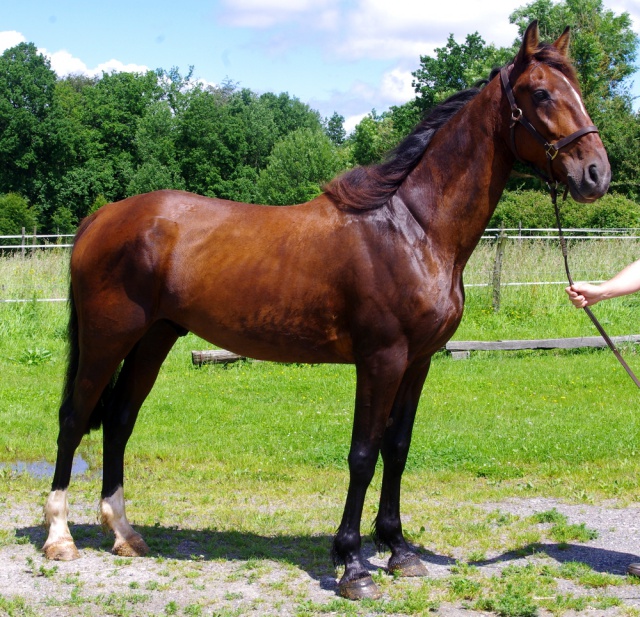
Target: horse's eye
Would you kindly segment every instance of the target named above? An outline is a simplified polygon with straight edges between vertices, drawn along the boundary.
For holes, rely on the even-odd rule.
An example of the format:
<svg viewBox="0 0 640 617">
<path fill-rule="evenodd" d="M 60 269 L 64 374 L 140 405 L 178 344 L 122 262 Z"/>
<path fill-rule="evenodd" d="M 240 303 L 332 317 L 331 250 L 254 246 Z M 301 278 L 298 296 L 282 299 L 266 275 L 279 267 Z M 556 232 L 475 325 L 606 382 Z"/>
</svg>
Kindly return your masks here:
<svg viewBox="0 0 640 617">
<path fill-rule="evenodd" d="M 539 103 L 549 100 L 551 98 L 548 91 L 540 89 L 541 90 L 536 90 L 533 94 L 534 102 Z"/>
</svg>

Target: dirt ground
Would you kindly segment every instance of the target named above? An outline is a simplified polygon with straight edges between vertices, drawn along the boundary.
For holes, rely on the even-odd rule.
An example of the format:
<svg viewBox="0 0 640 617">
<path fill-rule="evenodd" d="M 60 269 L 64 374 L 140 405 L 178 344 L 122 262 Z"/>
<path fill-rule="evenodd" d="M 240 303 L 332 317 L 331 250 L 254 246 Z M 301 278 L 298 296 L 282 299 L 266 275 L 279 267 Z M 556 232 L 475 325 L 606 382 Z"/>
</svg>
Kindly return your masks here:
<svg viewBox="0 0 640 617">
<path fill-rule="evenodd" d="M 319 605 L 327 605 L 336 599 L 336 579 L 328 557 L 325 572 L 281 559 L 232 559 L 200 554 L 202 546 L 198 531 L 162 530 L 172 536 L 174 549 L 145 558 L 127 559 L 110 555 L 106 538 L 96 525 L 95 504 L 73 504 L 73 530 L 82 559 L 65 563 L 46 562 L 39 551 L 45 536 L 40 523 L 42 510 L 37 506 L 19 507 L 4 503 L 0 507 L 0 530 L 15 530 L 18 542 L 7 542 L 0 549 L 0 615 L 218 615 L 302 615 L 320 614 Z M 524 516 L 554 508 L 566 515 L 571 523 L 583 523 L 599 532 L 597 539 L 562 550 L 553 545 L 543 546 L 544 555 L 521 557 L 511 554 L 491 555 L 478 567 L 486 577 L 498 572 L 507 565 L 541 558 L 555 564 L 571 561 L 584 562 L 598 572 L 624 574 L 629 563 L 640 560 L 640 506 L 617 508 L 612 506 L 568 505 L 549 499 L 529 499 L 486 504 L 486 508 Z M 607 593 L 622 598 L 623 606 L 605 610 L 588 609 L 579 615 L 631 615 L 640 613 L 640 584 L 607 588 Z M 432 577 L 448 577 L 453 560 L 449 557 L 427 554 L 423 557 Z M 436 611 L 444 617 L 478 614 L 459 605 L 443 604 Z M 384 568 L 384 563 L 367 543 L 367 557 L 373 569 Z M 274 548 L 274 555 L 286 549 L 295 551 L 295 547 Z M 329 538 L 317 539 L 323 549 Z M 578 593 L 567 580 L 567 591 Z"/>
</svg>

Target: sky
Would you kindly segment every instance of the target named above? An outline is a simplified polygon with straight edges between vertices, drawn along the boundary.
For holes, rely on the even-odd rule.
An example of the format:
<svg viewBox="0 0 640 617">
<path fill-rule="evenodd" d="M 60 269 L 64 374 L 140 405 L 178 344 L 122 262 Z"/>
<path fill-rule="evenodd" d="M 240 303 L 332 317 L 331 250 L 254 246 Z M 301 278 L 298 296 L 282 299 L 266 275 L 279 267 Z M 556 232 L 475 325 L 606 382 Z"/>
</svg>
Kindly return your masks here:
<svg viewBox="0 0 640 617">
<path fill-rule="evenodd" d="M 435 48 L 444 46 L 450 33 L 461 43 L 468 34 L 477 31 L 486 42 L 502 46 L 511 45 L 518 33 L 508 18 L 513 10 L 530 2 L 526 0 L 338 0 L 116 0 L 23 0 L 11 2 L 4 0 L 0 8 L 0 51 L 24 41 L 34 43 L 50 60 L 59 77 L 73 73 L 101 75 L 103 71 L 139 71 L 178 67 L 183 75 L 193 66 L 194 77 L 212 85 L 228 80 L 256 92 L 288 92 L 329 118 L 334 111 L 345 117 L 348 131 L 373 108 L 379 113 L 414 98 L 411 73 L 419 67 L 420 55 L 432 55 Z M 640 35 L 640 0 L 604 0 L 604 5 L 618 14 L 626 10 L 632 18 L 634 30 Z M 640 103 L 640 70 L 633 87 L 637 109 Z"/>
</svg>

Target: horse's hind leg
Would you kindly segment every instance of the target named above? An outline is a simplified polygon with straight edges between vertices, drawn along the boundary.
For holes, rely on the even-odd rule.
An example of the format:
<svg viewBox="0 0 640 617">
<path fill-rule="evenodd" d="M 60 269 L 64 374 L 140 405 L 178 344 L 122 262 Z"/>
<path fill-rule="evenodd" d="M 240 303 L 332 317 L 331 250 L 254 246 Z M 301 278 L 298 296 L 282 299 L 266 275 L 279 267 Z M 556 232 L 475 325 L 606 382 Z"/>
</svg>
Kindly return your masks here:
<svg viewBox="0 0 640 617">
<path fill-rule="evenodd" d="M 84 358 L 76 374 L 72 376 L 73 386 L 60 407 L 58 445 L 55 470 L 51 490 L 44 509 L 45 525 L 48 529 L 48 536 L 43 549 L 45 555 L 48 559 L 61 560 L 75 560 L 79 555 L 68 527 L 67 519 L 68 515 L 67 490 L 69 485 L 74 454 L 84 434 L 88 433 L 91 428 L 97 428 L 100 421 L 99 402 L 103 392 L 108 385 L 122 358 L 105 346 L 95 346 L 91 361 Z M 95 409 L 96 415 L 92 417 Z"/>
<path fill-rule="evenodd" d="M 426 360 L 411 366 L 405 374 L 395 399 L 388 425 L 383 438 L 381 450 L 384 467 L 379 509 L 375 524 L 375 534 L 378 542 L 386 544 L 392 552 L 388 565 L 388 570 L 401 576 L 424 576 L 428 574 L 427 569 L 404 539 L 400 515 L 400 496 L 401 480 L 407 459 L 415 416 L 422 389 L 430 364 L 430 360 Z"/>
<path fill-rule="evenodd" d="M 148 553 L 148 548 L 142 537 L 129 524 L 125 512 L 123 484 L 124 472 L 124 454 L 127 442 L 132 432 L 140 408 L 155 382 L 160 367 L 179 335 L 175 327 L 168 322 L 162 321 L 154 324 L 126 357 L 117 381 L 113 395 L 103 421 L 103 481 L 100 506 L 101 522 L 115 533 L 115 541 L 112 551 L 120 556 L 142 556 Z"/>
</svg>

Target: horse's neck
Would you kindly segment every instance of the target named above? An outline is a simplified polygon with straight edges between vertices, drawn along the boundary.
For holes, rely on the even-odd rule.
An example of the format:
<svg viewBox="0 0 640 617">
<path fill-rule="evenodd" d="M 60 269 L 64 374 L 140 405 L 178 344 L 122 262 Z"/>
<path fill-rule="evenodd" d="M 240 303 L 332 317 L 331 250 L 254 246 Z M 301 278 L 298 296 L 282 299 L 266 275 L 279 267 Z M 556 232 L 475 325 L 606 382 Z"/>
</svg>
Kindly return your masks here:
<svg viewBox="0 0 640 617">
<path fill-rule="evenodd" d="M 499 85 L 495 79 L 435 135 L 423 158 L 397 194 L 425 232 L 432 249 L 437 245 L 442 251 L 451 251 L 455 260 L 463 266 L 475 247 L 488 223 L 507 182 L 513 163 L 513 157 L 508 146 L 508 113 L 501 109 L 501 94 Z"/>
</svg>

